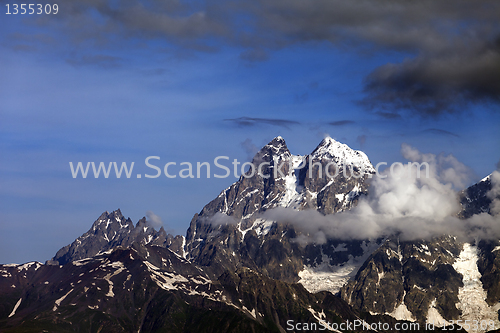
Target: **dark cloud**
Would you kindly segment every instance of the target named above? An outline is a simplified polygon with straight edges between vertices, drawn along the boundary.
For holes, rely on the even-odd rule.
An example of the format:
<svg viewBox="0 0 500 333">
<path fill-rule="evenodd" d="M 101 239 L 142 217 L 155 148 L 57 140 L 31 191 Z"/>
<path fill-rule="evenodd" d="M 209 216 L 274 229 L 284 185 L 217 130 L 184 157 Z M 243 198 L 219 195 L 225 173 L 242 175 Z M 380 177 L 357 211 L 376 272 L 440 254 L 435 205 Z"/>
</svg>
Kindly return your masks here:
<svg viewBox="0 0 500 333">
<path fill-rule="evenodd" d="M 367 77 L 364 90 L 367 96 L 363 102 L 368 108 L 378 110 L 387 110 L 397 113 L 402 111 L 409 111 L 424 116 L 436 116 L 446 113 L 456 113 L 462 111 L 471 104 L 488 104 L 500 102 L 500 40 L 498 37 L 494 43 L 486 42 L 475 49 L 467 50 L 465 44 L 461 50 L 452 50 L 443 54 L 435 55 L 423 55 L 399 64 L 389 64 L 379 67 Z"/>
<path fill-rule="evenodd" d="M 64 12 L 53 19 L 39 18 L 37 22 L 43 25 L 57 27 L 70 34 L 75 45 L 88 45 L 88 42 L 107 47 L 113 43 L 122 47 L 122 40 L 162 39 L 182 48 L 211 52 L 228 45 L 243 48 L 240 58 L 248 62 L 266 60 L 271 52 L 296 44 L 326 42 L 344 49 L 351 48 L 360 51 L 391 51 L 402 52 L 408 56 L 407 61 L 382 65 L 367 76 L 364 89 L 366 96 L 362 102 L 368 109 L 381 112 L 387 116 L 404 113 L 421 116 L 437 116 L 447 113 L 455 113 L 473 104 L 500 104 L 500 2 L 496 0 L 421 0 L 417 1 L 355 0 L 242 0 L 237 2 L 206 0 L 191 2 L 181 2 L 177 0 L 147 1 L 76 0 L 65 4 Z"/>
<path fill-rule="evenodd" d="M 59 17 L 59 21 L 65 21 L 65 28 L 71 29 L 75 41 L 92 40 L 99 42 L 111 42 L 114 36 L 120 34 L 126 37 L 157 38 L 167 39 L 187 47 L 208 46 L 210 43 L 195 43 L 201 38 L 210 38 L 216 36 L 222 37 L 230 34 L 230 28 L 221 15 L 219 8 L 203 1 L 197 4 L 191 3 L 182 3 L 176 0 L 158 1 L 122 1 L 118 2 L 110 0 L 80 0 L 65 4 L 64 13 Z M 42 24 L 53 24 L 44 20 Z"/>
<path fill-rule="evenodd" d="M 270 125 L 283 127 L 287 128 L 291 125 L 296 125 L 300 124 L 299 122 L 290 120 L 282 119 L 255 118 L 247 117 L 238 117 L 240 118 L 228 119 L 224 119 L 224 121 L 230 122 L 237 125 L 242 127 L 246 127 L 260 125 Z"/>
<path fill-rule="evenodd" d="M 454 133 L 445 130 L 439 129 L 431 128 L 423 131 L 425 133 L 429 133 L 441 135 L 457 137 L 457 138 L 460 137 L 460 136 Z"/>
<path fill-rule="evenodd" d="M 12 34 L 7 38 L 5 42 L 11 45 L 11 48 L 16 51 L 29 52 L 39 52 L 42 48 L 43 45 L 48 45 L 53 46 L 56 42 L 52 36 L 45 34 L 40 33 L 28 34 L 17 32 Z"/>
<path fill-rule="evenodd" d="M 343 126 L 353 124 L 355 123 L 355 121 L 349 120 L 339 120 L 341 121 L 336 121 L 330 122 L 327 124 L 334 126 Z"/>
</svg>

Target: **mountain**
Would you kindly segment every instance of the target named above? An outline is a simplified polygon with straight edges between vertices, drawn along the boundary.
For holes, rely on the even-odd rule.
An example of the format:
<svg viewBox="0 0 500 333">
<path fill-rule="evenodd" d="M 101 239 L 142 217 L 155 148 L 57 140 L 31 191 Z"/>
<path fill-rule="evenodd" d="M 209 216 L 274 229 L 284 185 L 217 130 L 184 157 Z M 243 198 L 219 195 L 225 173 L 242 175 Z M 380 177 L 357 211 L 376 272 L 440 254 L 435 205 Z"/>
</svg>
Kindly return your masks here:
<svg viewBox="0 0 500 333">
<path fill-rule="evenodd" d="M 315 209 L 324 214 L 336 213 L 354 207 L 360 195 L 366 195 L 369 189 L 369 181 L 375 170 L 364 153 L 355 151 L 331 138 L 325 138 L 312 153 L 306 156 L 291 156 L 282 138 L 275 138 L 255 156 L 253 163 L 261 161 L 271 162 L 271 169 L 280 161 L 291 161 L 285 164 L 296 166 L 305 159 L 305 166 L 297 170 L 285 169 L 285 177 L 275 177 L 268 169 L 269 179 L 253 178 L 249 180 L 242 178 L 224 191 L 193 218 L 186 237 L 186 250 L 190 260 L 216 272 L 221 268 L 230 270 L 242 266 L 257 270 L 271 278 L 304 285 L 311 292 L 326 290 L 336 294 L 355 308 L 374 314 L 386 314 L 400 320 L 443 323 L 447 320 L 491 320 L 500 328 L 498 316 L 500 284 L 498 241 L 482 241 L 477 244 L 462 243 L 454 237 L 445 236 L 434 239 L 402 242 L 396 236 L 358 241 L 348 241 L 334 238 L 326 239 L 324 244 L 299 244 L 300 232 L 293 225 L 264 220 L 260 215 L 267 210 L 281 206 L 300 210 Z M 490 176 L 458 194 L 462 207 L 459 216 L 463 218 L 489 211 L 491 200 L 486 195 L 491 189 Z M 341 166 L 337 177 L 330 179 L 316 169 L 310 170 L 310 166 L 318 162 L 324 167 L 332 161 Z M 211 221 L 212 216 L 216 221 L 219 213 L 229 216 L 238 222 L 220 225 Z M 358 178 L 342 173 L 348 166 L 363 171 L 364 175 Z"/>
<path fill-rule="evenodd" d="M 214 273 L 222 269 L 233 270 L 238 267 L 242 266 L 257 270 L 271 278 L 289 282 L 298 282 L 301 278 L 298 273 L 303 272 L 303 279 L 314 285 L 311 279 L 322 278 L 313 273 L 314 268 L 323 265 L 337 267 L 348 263 L 349 268 L 345 268 L 339 279 L 347 279 L 357 265 L 361 265 L 368 252 L 377 247 L 377 241 L 352 241 L 347 243 L 336 240 L 328 240 L 325 245 L 318 246 L 313 244 L 303 247 L 296 240 L 300 233 L 290 224 L 279 224 L 262 217 L 262 213 L 272 208 L 283 207 L 296 210 L 315 209 L 324 214 L 334 213 L 350 209 L 360 197 L 368 192 L 368 181 L 374 172 L 374 168 L 366 155 L 330 138 L 325 138 L 311 154 L 305 156 L 291 155 L 282 137 L 277 137 L 261 149 L 252 160 L 253 165 L 269 164 L 263 170 L 262 177 L 258 175 L 248 178 L 242 175 L 239 180 L 220 193 L 218 197 L 205 206 L 200 213 L 194 216 L 186 235 L 186 251 L 188 259 Z M 329 167 L 330 175 L 336 175 L 331 162 L 336 162 L 338 176 L 329 178 L 325 170 Z M 332 281 L 332 290 L 339 291 L 338 281 Z M 229 220 L 233 223 L 219 224 L 218 219 Z M 349 168 L 353 169 L 357 177 L 353 176 Z M 276 171 L 280 166 L 283 174 Z"/>
<path fill-rule="evenodd" d="M 283 138 L 277 136 L 256 154 L 248 171 L 193 216 L 185 237 L 167 234 L 162 227 L 158 232 L 143 218 L 135 225 L 118 210 L 103 213 L 87 232 L 60 250 L 44 264 L 34 262 L 21 265 L 0 265 L 0 332 L 76 331 L 137 332 L 283 332 L 288 330 L 290 320 L 295 323 L 318 323 L 322 320 L 338 323 L 364 319 L 368 324 L 380 322 L 390 324 L 390 329 L 377 327 L 376 331 L 396 331 L 395 324 L 419 324 L 423 332 L 426 322 L 443 326 L 445 320 L 486 320 L 500 327 L 498 320 L 500 305 L 500 245 L 498 241 L 479 240 L 474 243 L 463 243 L 454 237 L 445 235 L 431 240 L 401 241 L 396 234 L 378 239 L 348 240 L 331 237 L 311 243 L 312 235 L 285 220 L 278 222 L 270 219 L 268 213 L 279 208 L 292 211 L 313 210 L 325 215 L 350 210 L 370 189 L 370 180 L 376 171 L 365 154 L 327 137 L 309 154 L 302 156 L 291 154 Z M 492 180 L 490 176 L 456 195 L 463 208 L 458 216 L 465 219 L 474 215 L 490 213 Z M 448 326 L 446 331 L 462 329 Z M 476 331 L 491 330 L 490 326 Z"/>
<path fill-rule="evenodd" d="M 47 261 L 47 264 L 62 265 L 78 260 L 92 257 L 101 252 L 109 250 L 119 246 L 128 247 L 135 243 L 159 245 L 179 249 L 184 241 L 184 237 L 168 235 L 162 227 L 157 233 L 153 227 L 149 226 L 145 217 L 138 221 L 135 227 L 130 218 L 126 220 L 119 209 L 110 213 L 105 212 L 95 221 L 90 229 L 84 234 L 76 239 L 73 243 L 61 248 L 51 260 Z"/>
</svg>

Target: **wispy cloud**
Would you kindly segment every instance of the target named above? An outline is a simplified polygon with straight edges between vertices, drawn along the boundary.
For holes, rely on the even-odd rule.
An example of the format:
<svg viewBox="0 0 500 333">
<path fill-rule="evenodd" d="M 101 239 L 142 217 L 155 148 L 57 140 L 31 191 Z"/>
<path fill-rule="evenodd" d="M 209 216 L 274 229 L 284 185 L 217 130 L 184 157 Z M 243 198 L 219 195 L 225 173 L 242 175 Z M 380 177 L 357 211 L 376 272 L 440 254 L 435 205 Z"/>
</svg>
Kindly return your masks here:
<svg viewBox="0 0 500 333">
<path fill-rule="evenodd" d="M 283 127 L 288 128 L 292 125 L 296 125 L 300 124 L 299 122 L 285 119 L 278 119 L 262 118 L 242 117 L 237 118 L 229 119 L 224 119 L 224 121 L 232 123 L 238 126 L 244 127 L 264 125 L 269 125 Z"/>
<path fill-rule="evenodd" d="M 350 125 L 355 123 L 355 121 L 349 120 L 342 120 L 338 121 L 333 121 L 328 123 L 329 125 L 334 126 L 341 126 Z"/>
<path fill-rule="evenodd" d="M 428 133 L 440 135 L 456 137 L 460 137 L 460 136 L 456 134 L 449 131 L 444 130 L 440 129 L 432 128 L 430 128 L 423 131 L 421 132 L 426 133 Z"/>
<path fill-rule="evenodd" d="M 161 218 L 157 215 L 155 214 L 151 211 L 147 211 L 146 214 L 147 221 L 149 225 L 156 229 L 161 228 L 159 227 L 163 226 L 163 222 Z"/>
</svg>

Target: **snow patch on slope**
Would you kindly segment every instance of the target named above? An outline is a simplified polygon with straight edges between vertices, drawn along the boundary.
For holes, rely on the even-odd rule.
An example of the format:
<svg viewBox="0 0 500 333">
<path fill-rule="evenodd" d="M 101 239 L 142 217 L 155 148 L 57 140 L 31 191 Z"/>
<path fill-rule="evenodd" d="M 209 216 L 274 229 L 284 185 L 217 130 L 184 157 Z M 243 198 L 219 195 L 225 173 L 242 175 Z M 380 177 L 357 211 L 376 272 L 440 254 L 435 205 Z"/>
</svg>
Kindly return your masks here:
<svg viewBox="0 0 500 333">
<path fill-rule="evenodd" d="M 497 311 L 499 306 L 490 307 L 485 301 L 487 293 L 484 289 L 480 279 L 481 275 L 477 267 L 478 253 L 477 247 L 466 242 L 462 251 L 453 266 L 458 273 L 462 274 L 464 287 L 459 288 L 459 295 L 458 293 L 459 302 L 457 305 L 458 309 L 462 310 L 462 315 L 460 319 L 465 320 L 476 320 L 480 322 L 493 320 L 495 327 L 500 327 Z M 480 327 L 478 332 L 485 332 Z"/>
<path fill-rule="evenodd" d="M 59 307 L 61 303 L 73 290 L 72 288 L 70 291 L 68 291 L 65 295 L 60 298 L 56 300 L 53 308 L 53 311 L 56 311 L 58 307 Z"/>
<path fill-rule="evenodd" d="M 253 229 L 259 237 L 264 236 L 268 234 L 274 222 L 275 221 L 271 221 L 260 218 L 258 218 L 253 224 L 251 228 L 249 229 Z M 245 234 L 247 230 L 245 230 Z"/>
<path fill-rule="evenodd" d="M 15 305 L 12 311 L 9 315 L 8 318 L 9 318 L 15 315 L 16 312 L 21 303 L 22 299 L 23 298 L 20 298 Z"/>
<path fill-rule="evenodd" d="M 17 270 L 19 271 L 26 270 L 30 269 L 33 265 L 36 272 L 39 268 L 43 266 L 43 264 L 39 262 L 33 261 L 34 262 L 30 262 L 17 266 Z"/>
<path fill-rule="evenodd" d="M 408 309 L 405 304 L 403 298 L 403 301 L 392 311 L 394 312 L 389 313 L 389 315 L 398 320 L 412 321 L 414 323 L 415 319 L 413 315 Z"/>
<path fill-rule="evenodd" d="M 345 265 L 331 266 L 322 264 L 315 267 L 304 265 L 304 269 L 298 273 L 300 279 L 298 283 L 302 284 L 309 292 L 314 293 L 325 290 L 329 291 L 335 295 L 347 281 L 356 274 L 356 266 L 346 263 Z M 326 257 L 328 261 L 330 257 Z"/>
<path fill-rule="evenodd" d="M 440 327 L 444 326 L 447 322 L 446 321 L 441 315 L 436 308 L 436 299 L 434 299 L 429 307 L 426 322 L 429 323 L 433 324 L 436 326 Z"/>
<path fill-rule="evenodd" d="M 323 255 L 321 264 L 314 266 L 308 265 L 304 265 L 304 269 L 298 273 L 300 279 L 298 283 L 302 284 L 309 292 L 314 293 L 325 290 L 335 294 L 340 290 L 342 286 L 355 276 L 358 270 L 367 259 L 379 246 L 375 241 L 362 242 L 363 255 L 357 257 L 349 256 L 349 260 L 343 264 L 335 265 L 329 265 L 330 259 L 327 255 Z"/>
<path fill-rule="evenodd" d="M 181 283 L 185 283 L 189 282 L 184 276 L 176 274 L 163 271 L 158 267 L 152 264 L 147 261 L 143 261 L 151 275 L 151 277 L 156 284 L 161 288 L 165 290 L 177 290 L 178 286 L 177 285 Z"/>
<path fill-rule="evenodd" d="M 282 207 L 289 207 L 296 203 L 300 202 L 302 198 L 301 194 L 297 190 L 297 179 L 295 170 L 303 163 L 305 157 L 297 155 L 293 155 L 290 162 L 291 164 L 291 169 L 289 170 L 289 174 L 285 176 L 284 181 L 285 179 L 285 192 L 282 197 L 278 205 Z"/>
<path fill-rule="evenodd" d="M 103 279 L 107 281 L 109 285 L 109 290 L 107 294 L 104 296 L 110 297 L 114 297 L 113 287 L 113 283 L 111 280 L 112 277 L 117 275 L 121 273 L 122 271 L 126 269 L 121 262 L 117 261 L 119 262 L 113 262 L 113 263 L 108 266 L 110 266 L 114 268 L 118 268 L 115 272 L 107 274 Z"/>
</svg>

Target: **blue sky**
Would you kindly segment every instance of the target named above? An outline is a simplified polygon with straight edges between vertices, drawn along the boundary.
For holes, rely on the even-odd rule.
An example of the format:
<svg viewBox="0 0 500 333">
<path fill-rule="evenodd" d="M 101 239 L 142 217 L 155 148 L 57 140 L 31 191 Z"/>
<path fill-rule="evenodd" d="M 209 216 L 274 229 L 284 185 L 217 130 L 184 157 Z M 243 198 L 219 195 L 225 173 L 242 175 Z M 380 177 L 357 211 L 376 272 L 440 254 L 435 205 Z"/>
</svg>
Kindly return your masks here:
<svg viewBox="0 0 500 333">
<path fill-rule="evenodd" d="M 326 134 L 356 149 L 365 151 L 373 163 L 404 161 L 399 152 L 402 143 L 408 143 L 423 152 L 452 154 L 474 171 L 471 183 L 491 173 L 499 160 L 500 88 L 500 31 L 495 2 L 485 1 L 472 10 L 465 1 L 415 4 L 373 9 L 369 3 L 313 0 L 307 9 L 298 1 L 275 0 L 266 2 L 148 2 L 80 1 L 60 5 L 58 15 L 0 15 L 0 38 L 0 263 L 46 260 L 85 231 L 102 212 L 119 208 L 136 223 L 149 210 L 161 217 L 166 229 L 183 235 L 193 215 L 236 179 L 214 179 L 136 179 L 72 179 L 69 162 L 135 162 L 135 167 L 145 172 L 144 160 L 148 155 L 160 156 L 160 163 L 210 161 L 222 154 L 246 162 L 250 157 L 249 145 L 260 148 L 278 134 L 284 137 L 292 154 L 309 154 Z"/>
</svg>

